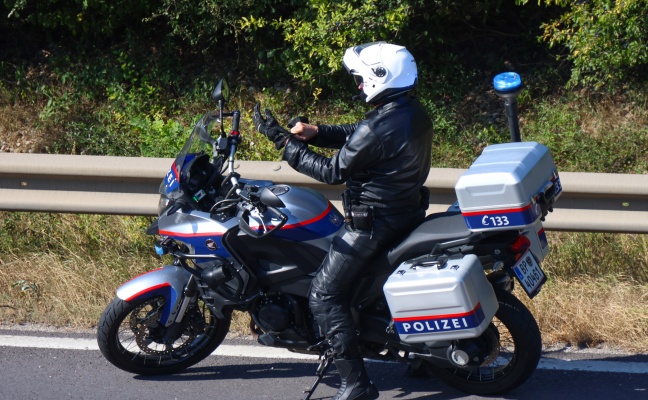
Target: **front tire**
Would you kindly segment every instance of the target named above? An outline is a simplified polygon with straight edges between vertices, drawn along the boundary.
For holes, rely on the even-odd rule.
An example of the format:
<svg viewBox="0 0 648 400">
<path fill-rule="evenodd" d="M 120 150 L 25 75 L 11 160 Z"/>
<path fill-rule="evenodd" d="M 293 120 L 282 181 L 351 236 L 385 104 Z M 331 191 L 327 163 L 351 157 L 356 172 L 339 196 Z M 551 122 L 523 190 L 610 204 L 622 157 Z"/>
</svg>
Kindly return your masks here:
<svg viewBox="0 0 648 400">
<path fill-rule="evenodd" d="M 188 308 L 180 326 L 163 327 L 158 321 L 165 301 L 164 297 L 155 297 L 150 299 L 138 300 L 128 303 L 116 297 L 100 317 L 97 334 L 99 349 L 106 359 L 118 368 L 135 374 L 148 375 L 171 374 L 182 370 L 199 362 L 209 355 L 221 344 L 229 330 L 231 315 L 219 320 L 201 300 L 192 307 Z"/>
<path fill-rule="evenodd" d="M 535 370 L 541 357 L 542 343 L 540 331 L 533 316 L 520 300 L 508 292 L 498 291 L 497 296 L 499 304 L 499 308 L 490 326 L 482 335 L 489 335 L 499 342 L 499 346 L 493 346 L 492 354 L 483 365 L 473 368 L 442 368 L 431 365 L 434 374 L 447 384 L 455 388 L 468 393 L 479 395 L 487 395 L 508 392 L 526 381 Z"/>
</svg>

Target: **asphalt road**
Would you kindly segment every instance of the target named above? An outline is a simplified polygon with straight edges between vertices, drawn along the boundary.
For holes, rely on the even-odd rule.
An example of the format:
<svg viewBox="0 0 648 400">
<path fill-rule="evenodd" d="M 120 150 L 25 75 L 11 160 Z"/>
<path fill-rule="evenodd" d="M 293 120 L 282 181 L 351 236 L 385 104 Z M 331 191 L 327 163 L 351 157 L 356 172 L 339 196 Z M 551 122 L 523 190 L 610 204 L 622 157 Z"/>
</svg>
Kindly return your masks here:
<svg viewBox="0 0 648 400">
<path fill-rule="evenodd" d="M 179 374 L 156 377 L 143 377 L 121 371 L 105 361 L 97 349 L 92 333 L 71 333 L 5 330 L 0 329 L 0 399 L 156 399 L 303 399 L 302 392 L 312 384 L 317 363 L 312 359 L 293 359 L 291 353 L 282 350 L 264 355 L 265 348 L 248 339 L 227 339 L 218 354 Z M 601 352 L 586 352 L 559 349 L 545 352 L 539 368 L 525 384 L 504 396 L 490 397 L 488 399 L 607 399 L 648 399 L 648 355 L 612 354 Z M 381 399 L 481 399 L 485 397 L 466 395 L 447 386 L 435 378 L 408 378 L 403 364 L 368 362 L 367 370 L 381 392 Z M 332 367 L 312 398 L 317 399 L 331 398 L 337 389 L 338 379 Z"/>
</svg>

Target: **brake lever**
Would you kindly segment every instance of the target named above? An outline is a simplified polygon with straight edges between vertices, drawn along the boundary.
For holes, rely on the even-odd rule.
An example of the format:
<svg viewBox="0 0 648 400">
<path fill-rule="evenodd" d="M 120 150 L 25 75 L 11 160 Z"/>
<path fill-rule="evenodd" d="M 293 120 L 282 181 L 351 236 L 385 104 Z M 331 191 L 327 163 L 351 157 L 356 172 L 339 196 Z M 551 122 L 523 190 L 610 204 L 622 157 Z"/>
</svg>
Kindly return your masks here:
<svg viewBox="0 0 648 400">
<path fill-rule="evenodd" d="M 239 225 L 241 230 L 248 235 L 254 238 L 260 239 L 272 234 L 273 233 L 284 226 L 288 219 L 288 216 L 271 206 L 267 206 L 267 210 L 280 219 L 279 223 L 263 233 L 260 233 L 251 228 L 247 221 L 248 217 L 250 216 L 251 212 L 250 210 L 245 210 L 241 216 Z M 261 218 L 260 219 L 264 229 L 267 229 Z"/>
<path fill-rule="evenodd" d="M 268 229 L 265 222 L 263 218 L 262 210 L 257 206 L 256 206 L 250 211 L 250 215 L 257 220 L 258 220 L 262 228 L 264 233 L 268 231 Z"/>
</svg>

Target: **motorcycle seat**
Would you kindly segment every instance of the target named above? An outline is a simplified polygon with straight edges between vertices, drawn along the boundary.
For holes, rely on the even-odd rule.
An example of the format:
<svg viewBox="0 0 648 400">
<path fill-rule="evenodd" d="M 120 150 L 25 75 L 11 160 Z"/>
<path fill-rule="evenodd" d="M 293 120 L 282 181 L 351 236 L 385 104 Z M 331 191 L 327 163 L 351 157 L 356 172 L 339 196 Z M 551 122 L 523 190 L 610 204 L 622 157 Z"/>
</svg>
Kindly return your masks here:
<svg viewBox="0 0 648 400">
<path fill-rule="evenodd" d="M 452 211 L 450 212 L 435 213 L 430 215 L 402 241 L 390 250 L 386 254 L 389 265 L 397 265 L 403 261 L 428 253 L 433 249 L 436 244 L 454 241 L 464 239 L 473 234 L 468 228 L 461 213 Z"/>
</svg>

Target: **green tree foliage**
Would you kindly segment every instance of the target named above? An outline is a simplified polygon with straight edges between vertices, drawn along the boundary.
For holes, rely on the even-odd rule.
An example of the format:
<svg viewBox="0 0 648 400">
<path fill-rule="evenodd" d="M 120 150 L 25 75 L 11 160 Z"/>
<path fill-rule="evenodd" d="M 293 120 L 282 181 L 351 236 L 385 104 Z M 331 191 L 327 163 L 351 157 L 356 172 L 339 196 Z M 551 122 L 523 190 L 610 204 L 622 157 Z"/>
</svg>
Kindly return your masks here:
<svg viewBox="0 0 648 400">
<path fill-rule="evenodd" d="M 291 14 L 303 2 L 298 0 L 204 0 L 200 1 L 190 0 L 158 0 L 156 9 L 148 20 L 158 20 L 169 27 L 172 35 L 183 40 L 190 45 L 199 47 L 203 52 L 212 49 L 215 43 L 219 43 L 219 51 L 222 52 L 224 45 L 226 50 L 235 49 L 235 51 L 244 50 L 240 42 L 241 36 L 240 22 L 245 18 L 260 20 L 275 20 Z M 269 39 L 257 36 L 256 40 L 261 41 Z"/>
<path fill-rule="evenodd" d="M 30 26 L 60 44 L 71 38 L 85 48 L 96 46 L 102 41 L 145 41 L 151 46 L 158 48 L 161 41 L 175 41 L 176 53 L 206 55 L 209 62 L 234 61 L 243 72 L 262 71 L 262 75 L 280 80 L 295 80 L 313 87 L 334 86 L 338 79 L 333 74 L 340 69 L 340 59 L 345 48 L 354 44 L 376 40 L 406 43 L 420 61 L 434 65 L 449 52 L 460 55 L 466 61 L 488 62 L 501 69 L 504 58 L 536 51 L 528 50 L 537 35 L 552 48 L 565 49 L 572 67 L 570 83 L 600 86 L 630 78 L 636 78 L 648 62 L 648 0 L 610 0 L 590 1 L 558 0 L 483 0 L 289 0 L 141 0 L 3 0 L 4 18 L 0 18 L 0 29 L 12 22 L 11 28 Z"/>
<path fill-rule="evenodd" d="M 648 64 L 648 0 L 601 0 L 597 1 L 539 0 L 547 6 L 564 6 L 564 12 L 557 18 L 543 24 L 544 32 L 541 38 L 551 46 L 564 45 L 568 52 L 567 59 L 573 63 L 570 84 L 575 85 L 579 84 L 590 85 L 600 88 L 607 85 L 617 83 L 629 78 L 634 78 L 636 73 Z M 529 0 L 518 0 L 518 2 L 526 4 Z"/>
<path fill-rule="evenodd" d="M 438 141 L 464 146 L 467 153 L 497 140 L 498 130 L 492 127 L 492 107 L 477 92 L 487 94 L 491 77 L 511 67 L 526 76 L 548 64 L 563 74 L 569 65 L 572 84 L 603 85 L 629 79 L 646 80 L 640 73 L 648 61 L 646 0 L 579 2 L 564 0 L 221 0 L 1 0 L 0 5 L 0 100 L 36 104 L 37 128 L 52 140 L 38 151 L 125 155 L 154 155 L 160 148 L 155 142 L 174 144 L 201 108 L 211 107 L 207 94 L 219 77 L 226 77 L 237 85 L 242 98 L 274 102 L 273 109 L 283 113 L 304 112 L 304 103 L 312 115 L 332 107 L 336 112 L 361 114 L 361 110 L 348 100 L 356 89 L 342 69 L 341 59 L 346 48 L 359 43 L 382 40 L 405 45 L 415 56 L 419 70 L 419 94 L 435 118 Z M 558 66 L 550 55 L 548 45 L 567 53 L 568 62 Z M 546 80 L 548 84 L 529 86 L 543 92 L 557 80 Z M 478 116 L 466 103 L 479 106 Z"/>
<path fill-rule="evenodd" d="M 0 28 L 9 21 L 22 28 L 29 27 L 39 30 L 49 41 L 68 48 L 79 44 L 76 50 L 87 53 L 89 49 L 124 43 L 145 47 L 131 50 L 148 51 L 173 44 L 176 57 L 194 57 L 212 65 L 235 67 L 242 73 L 282 82 L 300 83 L 312 87 L 335 87 L 343 50 L 353 44 L 382 40 L 405 44 L 415 55 L 421 65 L 429 64 L 436 68 L 448 53 L 457 53 L 462 57 L 478 64 L 485 59 L 501 68 L 500 53 L 513 47 L 499 45 L 505 40 L 517 40 L 519 48 L 524 48 L 533 38 L 528 32 L 540 33 L 536 6 L 517 7 L 512 1 L 498 0 L 477 1 L 473 0 L 205 0 L 144 0 L 135 2 L 124 0 L 3 0 L 6 19 L 0 19 Z"/>
<path fill-rule="evenodd" d="M 278 55 L 273 49 L 265 53 L 266 58 L 275 60 L 284 65 L 287 71 L 295 78 L 305 81 L 317 80 L 341 69 L 341 57 L 345 49 L 355 44 L 380 40 L 397 39 L 405 24 L 409 20 L 411 9 L 405 2 L 391 2 L 374 0 L 356 1 L 334 1 L 310 0 L 306 6 L 288 18 L 284 18 L 270 22 L 264 18 L 243 18 L 241 24 L 244 31 L 253 31 L 268 26 L 279 31 L 288 44 Z"/>
<path fill-rule="evenodd" d="M 541 32 L 538 10 L 545 10 L 536 6 L 517 7 L 514 2 L 501 0 L 480 1 L 468 0 L 349 0 L 343 1 L 305 0 L 294 6 L 289 13 L 267 15 L 250 8 L 249 15 L 241 17 L 239 36 L 244 38 L 248 48 L 257 55 L 254 65 L 268 77 L 280 82 L 287 81 L 308 86 L 311 90 L 321 88 L 338 90 L 348 81 L 340 79 L 341 61 L 345 49 L 356 44 L 380 40 L 403 44 L 415 55 L 421 72 L 430 71 L 445 73 L 458 67 L 457 63 L 467 63 L 472 67 L 485 65 L 500 70 L 508 58 L 523 57 L 534 52 L 528 47 L 537 47 L 535 39 Z"/>
<path fill-rule="evenodd" d="M 77 38 L 95 38 L 103 36 L 109 36 L 124 30 L 132 30 L 137 26 L 141 26 L 142 20 L 152 12 L 153 1 L 105 0 L 4 0 L 4 4 L 8 12 L 7 17 L 18 19 L 39 28 L 48 33 L 62 35 L 68 33 Z"/>
</svg>

